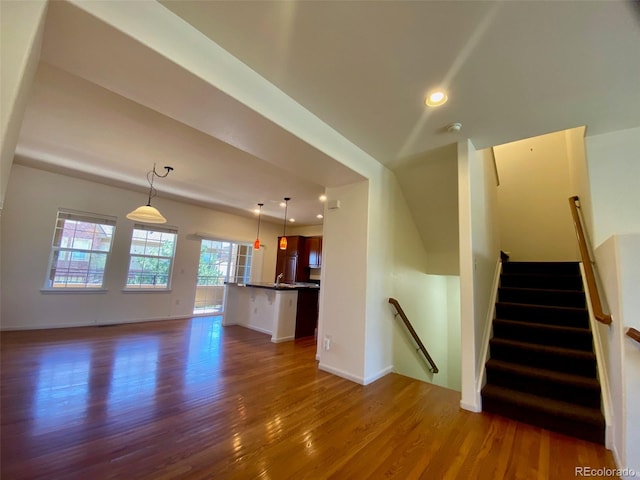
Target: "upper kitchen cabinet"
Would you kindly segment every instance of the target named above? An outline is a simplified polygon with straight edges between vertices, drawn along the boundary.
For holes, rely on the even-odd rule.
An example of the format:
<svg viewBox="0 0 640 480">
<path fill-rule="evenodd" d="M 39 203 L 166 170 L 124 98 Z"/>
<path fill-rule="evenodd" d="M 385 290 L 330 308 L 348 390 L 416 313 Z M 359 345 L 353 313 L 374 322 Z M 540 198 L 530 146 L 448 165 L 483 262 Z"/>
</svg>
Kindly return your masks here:
<svg viewBox="0 0 640 480">
<path fill-rule="evenodd" d="M 322 244 L 323 236 L 316 236 L 312 237 L 306 237 L 306 243 L 308 255 L 308 266 L 311 268 L 320 268 L 322 263 Z"/>
<path fill-rule="evenodd" d="M 287 236 L 287 249 L 283 250 L 277 249 L 277 258 L 276 263 L 275 282 L 279 274 L 285 274 L 281 280 L 282 283 L 287 283 L 304 282 L 309 280 L 308 262 L 307 251 L 305 242 L 306 238 L 302 236 Z M 278 246 L 280 241 L 281 237 L 278 237 Z"/>
</svg>

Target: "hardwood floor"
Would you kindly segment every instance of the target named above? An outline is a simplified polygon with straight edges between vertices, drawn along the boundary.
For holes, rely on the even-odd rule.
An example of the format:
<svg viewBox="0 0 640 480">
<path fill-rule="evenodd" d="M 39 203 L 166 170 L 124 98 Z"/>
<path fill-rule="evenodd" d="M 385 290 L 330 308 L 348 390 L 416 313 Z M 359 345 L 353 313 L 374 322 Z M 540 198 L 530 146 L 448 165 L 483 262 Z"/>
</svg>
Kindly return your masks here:
<svg viewBox="0 0 640 480">
<path fill-rule="evenodd" d="M 365 387 L 318 370 L 313 340 L 271 344 L 269 336 L 235 326 L 221 328 L 219 317 L 101 327 L 1 333 L 1 470 L 3 479 L 227 479 L 324 479 L 415 478 L 438 479 L 574 479 L 576 467 L 615 468 L 611 455 L 604 447 L 553 433 L 488 414 L 475 414 L 459 409 L 459 393 L 392 373 Z"/>
</svg>

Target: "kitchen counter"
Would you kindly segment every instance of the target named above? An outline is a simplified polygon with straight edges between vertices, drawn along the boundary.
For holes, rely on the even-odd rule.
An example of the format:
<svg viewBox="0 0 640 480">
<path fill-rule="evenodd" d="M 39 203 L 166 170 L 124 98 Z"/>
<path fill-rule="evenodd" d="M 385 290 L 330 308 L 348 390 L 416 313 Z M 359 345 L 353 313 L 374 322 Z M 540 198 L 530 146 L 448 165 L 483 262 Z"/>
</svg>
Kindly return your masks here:
<svg viewBox="0 0 640 480">
<path fill-rule="evenodd" d="M 320 289 L 319 285 L 314 283 L 304 283 L 300 282 L 292 284 L 281 283 L 277 285 L 274 283 L 263 282 L 259 283 L 235 284 L 238 286 L 242 286 L 258 288 L 262 288 L 274 290 L 290 290 L 313 289 Z"/>
<path fill-rule="evenodd" d="M 313 294 L 317 306 L 317 294 L 319 290 L 319 286 L 315 284 L 288 284 L 258 283 L 245 284 L 227 283 L 227 290 L 223 322 L 223 326 L 232 325 L 238 325 L 271 335 L 271 341 L 277 343 L 292 340 L 301 335 L 302 320 L 298 314 L 298 307 L 301 300 L 306 300 L 308 295 Z M 317 309 L 315 310 L 316 316 L 312 321 L 317 322 Z M 310 315 L 305 312 L 305 321 Z"/>
</svg>

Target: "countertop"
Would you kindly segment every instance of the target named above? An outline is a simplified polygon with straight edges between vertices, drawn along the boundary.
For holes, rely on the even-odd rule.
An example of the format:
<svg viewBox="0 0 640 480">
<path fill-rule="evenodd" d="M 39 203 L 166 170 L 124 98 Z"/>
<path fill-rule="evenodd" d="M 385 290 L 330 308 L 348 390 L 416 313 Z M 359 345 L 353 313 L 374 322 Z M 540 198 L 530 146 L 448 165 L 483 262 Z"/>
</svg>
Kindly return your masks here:
<svg viewBox="0 0 640 480">
<path fill-rule="evenodd" d="M 244 283 L 234 283 L 230 282 L 226 284 L 242 287 L 246 287 L 261 288 L 281 291 L 309 289 L 318 289 L 321 287 L 317 284 L 313 283 L 300 282 L 291 284 L 280 283 L 277 287 L 274 283 L 263 282 L 251 283 L 242 284 Z"/>
</svg>

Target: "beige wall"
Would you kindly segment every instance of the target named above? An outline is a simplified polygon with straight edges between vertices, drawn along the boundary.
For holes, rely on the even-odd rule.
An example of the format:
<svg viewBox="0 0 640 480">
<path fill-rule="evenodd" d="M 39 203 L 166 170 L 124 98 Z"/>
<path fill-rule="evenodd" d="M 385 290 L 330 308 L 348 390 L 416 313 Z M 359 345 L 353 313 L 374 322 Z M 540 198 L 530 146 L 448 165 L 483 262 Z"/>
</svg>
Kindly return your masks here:
<svg viewBox="0 0 640 480">
<path fill-rule="evenodd" d="M 557 132 L 543 136 L 494 147 L 500 182 L 498 190 L 498 205 L 501 249 L 510 253 L 512 261 L 574 261 L 578 259 L 578 253 L 568 201 L 569 197 L 576 193 L 572 180 L 565 133 Z"/>
<path fill-rule="evenodd" d="M 254 218 L 245 218 L 158 197 L 152 203 L 168 218 L 168 223 L 178 229 L 178 238 L 170 292 L 136 293 L 122 291 L 128 266 L 129 244 L 133 223 L 125 218 L 126 214 L 146 200 L 143 194 L 14 164 L 7 192 L 2 222 L 2 282 L 3 288 L 2 329 L 40 328 L 114 323 L 191 316 L 195 295 L 195 286 L 199 257 L 200 238 L 194 234 L 202 231 L 216 238 L 251 243 L 255 240 L 256 223 Z M 58 207 L 116 216 L 117 222 L 112 252 L 105 276 L 106 293 L 42 293 L 49 257 L 56 215 Z M 272 281 L 276 254 L 275 248 L 265 248 L 264 255 L 263 281 Z M 266 245 L 276 245 L 279 227 L 264 221 L 261 228 L 261 237 Z"/>
</svg>

